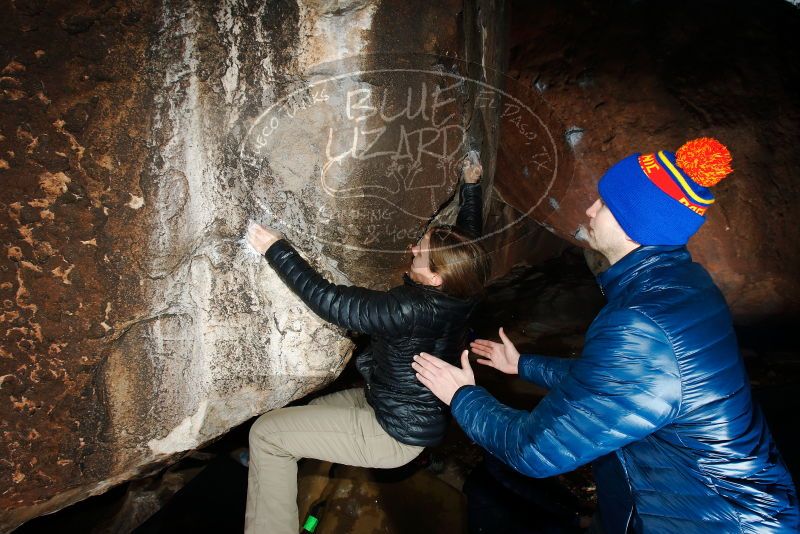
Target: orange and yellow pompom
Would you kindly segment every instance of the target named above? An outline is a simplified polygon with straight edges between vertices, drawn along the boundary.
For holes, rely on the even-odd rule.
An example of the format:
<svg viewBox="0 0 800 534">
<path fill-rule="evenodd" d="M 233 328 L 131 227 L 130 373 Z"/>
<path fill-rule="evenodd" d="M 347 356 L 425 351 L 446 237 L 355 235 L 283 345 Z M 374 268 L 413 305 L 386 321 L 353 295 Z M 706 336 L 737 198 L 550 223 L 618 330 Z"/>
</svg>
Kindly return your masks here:
<svg viewBox="0 0 800 534">
<path fill-rule="evenodd" d="M 716 139 L 710 138 L 699 138 L 685 143 L 676 153 L 676 163 L 693 181 L 702 186 L 707 187 L 713 186 L 732 172 L 731 162 L 732 158 L 728 149 Z"/>
</svg>

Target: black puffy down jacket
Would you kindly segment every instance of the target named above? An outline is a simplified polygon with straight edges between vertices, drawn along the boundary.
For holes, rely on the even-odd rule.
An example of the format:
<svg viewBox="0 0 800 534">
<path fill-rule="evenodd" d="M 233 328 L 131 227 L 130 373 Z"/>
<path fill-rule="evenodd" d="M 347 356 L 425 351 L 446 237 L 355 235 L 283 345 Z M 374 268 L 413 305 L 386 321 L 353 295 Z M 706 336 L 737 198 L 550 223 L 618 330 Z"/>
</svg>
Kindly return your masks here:
<svg viewBox="0 0 800 534">
<path fill-rule="evenodd" d="M 419 284 L 404 275 L 404 284 L 387 291 L 378 291 L 365 288 L 332 284 L 319 275 L 285 240 L 279 240 L 264 255 L 283 281 L 318 315 L 327 321 L 350 330 L 371 335 L 371 346 L 356 360 L 356 366 L 366 381 L 366 398 L 375 411 L 377 420 L 388 433 L 402 443 L 420 446 L 436 445 L 441 441 L 448 423 L 449 409 L 417 380 L 411 365 L 413 356 L 421 352 L 432 353 L 458 366 L 459 353 L 466 347 L 467 321 L 476 304 L 476 299 L 460 299 L 452 297 L 433 287 Z M 464 184 L 461 188 L 461 205 L 456 225 L 464 232 L 477 237 L 482 233 L 481 188 L 479 184 Z"/>
</svg>

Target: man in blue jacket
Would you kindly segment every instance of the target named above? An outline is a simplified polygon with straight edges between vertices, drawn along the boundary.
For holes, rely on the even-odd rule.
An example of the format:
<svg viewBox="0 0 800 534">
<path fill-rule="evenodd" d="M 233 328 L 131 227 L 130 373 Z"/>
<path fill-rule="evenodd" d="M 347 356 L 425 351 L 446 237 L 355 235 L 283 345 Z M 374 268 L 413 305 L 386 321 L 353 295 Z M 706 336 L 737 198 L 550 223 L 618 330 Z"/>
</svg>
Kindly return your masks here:
<svg viewBox="0 0 800 534">
<path fill-rule="evenodd" d="M 477 387 L 464 350 L 460 369 L 423 352 L 412 363 L 419 380 L 450 407 L 455 418 L 470 438 L 516 470 L 533 477 L 551 477 L 594 461 L 602 532 L 730 533 L 799 532 L 800 520 L 796 490 L 758 407 L 752 401 L 750 388 L 725 300 L 703 267 L 693 262 L 685 244 L 705 221 L 705 212 L 715 200 L 708 188 L 730 173 L 730 154 L 718 141 L 706 138 L 688 142 L 677 153 L 633 154 L 615 165 L 599 180 L 599 199 L 588 209 L 589 227 L 583 234 L 590 247 L 605 255 L 611 266 L 597 278 L 608 301 L 587 332 L 583 354 L 576 360 L 519 354 L 501 329 L 501 344 L 479 339 L 471 345 L 480 362 L 548 388 L 549 392 L 531 413 L 503 406 L 483 388 Z"/>
</svg>

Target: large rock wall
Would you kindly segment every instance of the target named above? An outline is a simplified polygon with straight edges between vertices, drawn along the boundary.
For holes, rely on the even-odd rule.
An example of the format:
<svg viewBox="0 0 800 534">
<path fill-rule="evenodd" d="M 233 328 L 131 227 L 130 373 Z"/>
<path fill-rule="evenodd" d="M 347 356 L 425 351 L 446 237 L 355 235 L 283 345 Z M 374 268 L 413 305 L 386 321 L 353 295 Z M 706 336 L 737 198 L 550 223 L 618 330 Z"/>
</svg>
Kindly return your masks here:
<svg viewBox="0 0 800 534">
<path fill-rule="evenodd" d="M 31 2 L 24 5 L 7 3 L 2 8 L 2 96 L 0 122 L 3 251 L 1 273 L 4 308 L 0 389 L 2 393 L 2 442 L 0 484 L 3 488 L 1 529 L 5 530 L 27 518 L 77 500 L 113 470 L 115 455 L 102 375 L 103 365 L 123 328 L 121 323 L 147 313 L 146 295 L 138 280 L 145 279 L 148 232 L 139 206 L 142 199 L 140 184 L 148 172 L 146 157 L 151 121 L 146 109 L 152 104 L 152 89 L 147 83 L 146 58 L 150 44 L 149 33 L 155 31 L 154 8 L 145 3 L 115 10 L 103 2 L 74 8 L 68 3 Z M 128 355 L 134 361 L 143 357 L 141 350 Z"/>
<path fill-rule="evenodd" d="M 302 396 L 337 377 L 353 347 L 342 331 L 320 321 L 283 286 L 265 262 L 248 250 L 241 238 L 250 219 L 280 227 L 314 265 L 334 281 L 383 288 L 395 284 L 408 261 L 405 250 L 435 213 L 445 222 L 452 219 L 460 156 L 471 146 L 486 153 L 487 206 L 491 206 L 492 159 L 498 142 L 498 109 L 474 107 L 476 86 L 462 81 L 468 75 L 491 87 L 504 60 L 505 17 L 502 3 L 486 1 L 455 2 L 327 1 L 225 2 L 93 0 L 89 2 L 14 2 L 2 6 L 0 61 L 0 229 L 4 243 L 0 280 L 4 337 L 0 350 L 0 488 L 0 531 L 163 465 L 253 416 Z M 425 111 L 396 113 L 412 100 Z M 376 145 L 369 136 L 383 127 L 387 135 Z M 533 228 L 525 217 L 514 218 L 519 228 Z M 376 160 L 366 156 L 371 146 L 383 151 Z M 407 14 L 407 23 L 397 24 L 397 13 Z M 391 106 L 380 109 L 381 95 Z"/>
</svg>

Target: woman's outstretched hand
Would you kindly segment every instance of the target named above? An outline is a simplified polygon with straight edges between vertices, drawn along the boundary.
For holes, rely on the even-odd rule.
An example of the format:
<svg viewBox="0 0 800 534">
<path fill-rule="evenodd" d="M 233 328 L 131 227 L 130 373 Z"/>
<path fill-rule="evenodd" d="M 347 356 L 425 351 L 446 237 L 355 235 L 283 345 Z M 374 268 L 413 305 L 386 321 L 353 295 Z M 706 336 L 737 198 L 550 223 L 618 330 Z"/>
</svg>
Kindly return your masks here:
<svg viewBox="0 0 800 534">
<path fill-rule="evenodd" d="M 492 341 L 481 339 L 477 339 L 470 343 L 471 350 L 477 355 L 483 357 L 476 360 L 480 364 L 489 366 L 507 374 L 518 374 L 518 364 L 520 355 L 514 345 L 505 334 L 502 326 L 499 330 L 499 335 L 502 343 L 497 343 Z"/>
<path fill-rule="evenodd" d="M 416 378 L 445 404 L 450 405 L 454 395 L 459 388 L 465 385 L 475 385 L 474 375 L 468 360 L 468 350 L 463 350 L 461 357 L 461 368 L 452 365 L 434 356 L 423 352 L 413 358 L 412 368 L 416 371 Z"/>
<path fill-rule="evenodd" d="M 482 174 L 482 164 L 478 161 L 472 161 L 472 158 L 466 157 L 463 162 L 462 167 L 462 174 L 465 183 L 472 184 L 478 183 L 480 181 Z"/>
<path fill-rule="evenodd" d="M 250 223 L 247 230 L 247 241 L 258 253 L 263 255 L 272 244 L 283 238 L 281 233 L 273 229 L 262 226 L 256 223 Z"/>
</svg>

